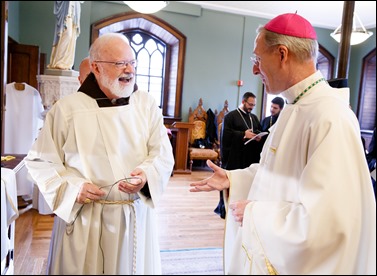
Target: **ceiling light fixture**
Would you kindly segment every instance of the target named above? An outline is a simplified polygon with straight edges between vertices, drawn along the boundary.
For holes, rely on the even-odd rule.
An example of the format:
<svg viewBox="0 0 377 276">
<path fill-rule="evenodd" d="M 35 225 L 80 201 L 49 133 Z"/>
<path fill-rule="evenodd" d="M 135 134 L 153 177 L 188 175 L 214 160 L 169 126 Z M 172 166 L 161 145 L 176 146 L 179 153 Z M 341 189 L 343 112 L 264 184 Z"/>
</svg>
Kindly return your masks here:
<svg viewBox="0 0 377 276">
<path fill-rule="evenodd" d="M 356 13 L 354 13 L 353 24 L 350 42 L 351 45 L 356 45 L 361 43 L 368 39 L 369 37 L 373 35 L 373 32 L 367 31 L 363 25 L 360 19 Z M 330 34 L 338 43 L 340 43 L 341 35 L 341 24 L 334 32 Z"/>
<path fill-rule="evenodd" d="M 122 1 L 132 9 L 140 13 L 148 14 L 157 12 L 166 7 L 169 3 L 169 1 Z"/>
</svg>

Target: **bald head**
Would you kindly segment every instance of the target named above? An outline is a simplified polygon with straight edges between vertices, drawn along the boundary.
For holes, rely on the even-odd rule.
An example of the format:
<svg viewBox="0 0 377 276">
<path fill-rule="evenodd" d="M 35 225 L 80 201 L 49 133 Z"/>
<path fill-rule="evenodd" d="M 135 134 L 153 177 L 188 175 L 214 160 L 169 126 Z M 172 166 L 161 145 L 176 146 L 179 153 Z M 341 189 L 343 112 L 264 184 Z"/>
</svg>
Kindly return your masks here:
<svg viewBox="0 0 377 276">
<path fill-rule="evenodd" d="M 90 73 L 91 71 L 90 65 L 90 62 L 89 57 L 85 57 L 80 64 L 79 69 L 79 74 L 78 79 L 81 85 L 85 80 L 86 78 Z"/>
<path fill-rule="evenodd" d="M 97 38 L 90 47 L 89 51 L 90 61 L 103 60 L 118 60 L 123 58 L 120 55 L 128 54 L 128 60 L 134 58 L 133 54 L 132 49 L 127 39 L 123 34 L 117 33 L 106 33 Z"/>
</svg>

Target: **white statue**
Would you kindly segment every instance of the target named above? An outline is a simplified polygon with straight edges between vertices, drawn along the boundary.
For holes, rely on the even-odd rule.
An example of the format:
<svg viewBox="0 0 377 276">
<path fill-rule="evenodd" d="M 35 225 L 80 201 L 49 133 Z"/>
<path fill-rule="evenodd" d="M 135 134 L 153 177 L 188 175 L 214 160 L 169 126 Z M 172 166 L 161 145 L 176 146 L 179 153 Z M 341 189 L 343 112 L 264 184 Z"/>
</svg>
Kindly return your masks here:
<svg viewBox="0 0 377 276">
<path fill-rule="evenodd" d="M 52 69 L 71 70 L 74 63 L 75 52 L 76 44 L 76 40 L 80 33 L 80 20 L 81 6 L 80 6 L 83 1 L 54 1 L 54 13 L 56 16 L 55 35 L 54 38 L 52 51 L 50 59 L 50 63 L 46 68 Z"/>
</svg>

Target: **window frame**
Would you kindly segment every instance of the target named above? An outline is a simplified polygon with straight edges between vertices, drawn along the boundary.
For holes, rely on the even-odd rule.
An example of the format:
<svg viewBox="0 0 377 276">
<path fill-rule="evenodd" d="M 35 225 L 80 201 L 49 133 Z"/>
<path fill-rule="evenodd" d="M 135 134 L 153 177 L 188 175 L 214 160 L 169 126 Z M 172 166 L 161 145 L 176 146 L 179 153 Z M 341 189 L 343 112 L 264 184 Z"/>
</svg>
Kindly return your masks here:
<svg viewBox="0 0 377 276">
<path fill-rule="evenodd" d="M 334 70 L 335 59 L 333 55 L 321 45 L 319 43 L 319 55 L 317 60 L 320 59 L 324 59 L 325 61 L 325 66 L 327 62 L 327 69 L 326 67 L 327 74 L 327 78 L 328 80 L 333 78 Z M 269 104 L 274 97 L 278 96 L 283 97 L 279 94 L 280 95 L 271 95 L 271 99 L 270 101 L 268 95 L 265 91 L 265 88 L 263 84 L 262 95 L 261 112 L 260 116 L 260 120 L 263 120 L 265 117 L 270 116 L 269 112 L 270 106 Z M 317 69 L 318 67 L 318 62 L 317 64 Z"/>
<path fill-rule="evenodd" d="M 365 140 L 365 145 L 367 149 L 373 134 L 373 131 L 376 126 L 376 60 L 376 48 L 375 48 L 365 56 L 362 61 L 362 70 L 360 79 L 360 83 L 358 100 L 357 111 L 356 113 L 359 121 L 361 134 Z"/>
<path fill-rule="evenodd" d="M 131 30 L 139 30 L 152 35 L 163 41 L 167 44 L 166 58 L 165 77 L 163 92 L 162 109 L 165 124 L 170 125 L 174 122 L 182 120 L 181 110 L 182 102 L 183 79 L 184 73 L 184 63 L 186 47 L 186 37 L 178 30 L 166 22 L 153 15 L 133 12 L 126 12 L 108 17 L 95 22 L 91 26 L 91 44 L 97 38 L 105 33 L 114 32 L 123 34 Z"/>
</svg>

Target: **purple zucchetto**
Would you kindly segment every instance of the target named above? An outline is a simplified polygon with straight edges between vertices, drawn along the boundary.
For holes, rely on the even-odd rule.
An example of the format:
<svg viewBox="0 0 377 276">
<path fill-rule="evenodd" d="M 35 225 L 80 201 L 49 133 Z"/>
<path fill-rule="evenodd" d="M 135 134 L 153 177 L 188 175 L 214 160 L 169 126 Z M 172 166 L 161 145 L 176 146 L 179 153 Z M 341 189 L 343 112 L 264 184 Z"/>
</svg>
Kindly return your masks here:
<svg viewBox="0 0 377 276">
<path fill-rule="evenodd" d="M 296 13 L 286 13 L 276 17 L 271 20 L 264 26 L 266 30 L 280 34 L 297 37 L 302 38 L 306 38 L 316 40 L 317 38 L 316 32 L 310 22 Z"/>
</svg>

